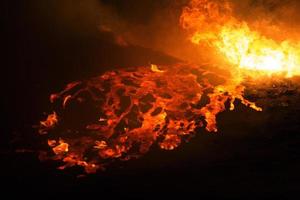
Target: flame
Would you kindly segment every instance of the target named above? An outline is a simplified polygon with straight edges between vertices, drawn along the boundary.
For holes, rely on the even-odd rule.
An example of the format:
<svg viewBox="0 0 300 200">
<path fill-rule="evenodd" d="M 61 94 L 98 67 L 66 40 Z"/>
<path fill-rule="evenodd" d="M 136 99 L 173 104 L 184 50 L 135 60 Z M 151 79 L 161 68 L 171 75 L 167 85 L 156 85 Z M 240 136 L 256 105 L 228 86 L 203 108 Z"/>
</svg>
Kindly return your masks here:
<svg viewBox="0 0 300 200">
<path fill-rule="evenodd" d="M 48 115 L 46 120 L 42 121 L 40 121 L 39 133 L 41 134 L 45 134 L 50 130 L 54 128 L 58 122 L 58 118 L 56 112 L 52 112 L 54 113 Z"/>
<path fill-rule="evenodd" d="M 60 143 L 56 146 L 52 148 L 54 153 L 58 155 L 59 154 L 63 154 L 68 152 L 69 151 L 68 147 L 69 149 L 69 144 L 60 139 L 59 142 Z M 52 146 L 53 145 L 53 141 L 51 142 L 49 142 L 49 146 Z"/>
<path fill-rule="evenodd" d="M 151 64 L 151 69 L 153 72 L 157 72 L 162 73 L 163 71 L 159 69 L 157 65 L 153 64 Z"/>
<path fill-rule="evenodd" d="M 120 70 L 107 72 L 100 76 L 85 81 L 68 84 L 62 92 L 51 95 L 50 101 L 55 104 L 57 109 L 40 128 L 44 133 L 51 130 L 44 128 L 45 124 L 50 127 L 53 134 L 48 134 L 48 146 L 52 150 L 40 157 L 56 160 L 62 160 L 65 164 L 58 169 L 63 169 L 77 165 L 83 167 L 87 173 L 93 173 L 115 160 L 123 161 L 139 157 L 150 150 L 154 144 L 165 150 L 172 150 L 176 148 L 182 143 L 188 141 L 199 128 L 204 128 L 209 132 L 217 132 L 217 115 L 226 110 L 226 102 L 230 102 L 230 109 L 234 110 L 234 102 L 238 99 L 241 103 L 258 111 L 262 109 L 243 97 L 244 87 L 233 82 L 220 75 L 205 70 L 198 66 L 189 64 L 179 64 L 171 66 L 162 66 L 152 65 L 148 67 L 140 67 L 128 70 Z M 82 108 L 86 102 L 98 112 L 95 116 L 91 114 L 88 121 L 80 128 L 74 118 L 78 117 L 81 124 L 82 111 L 70 109 L 76 105 Z M 65 123 L 71 120 L 72 123 Z"/>
<path fill-rule="evenodd" d="M 233 12 L 233 6 L 226 0 L 191 0 L 188 6 L 184 8 L 180 20 L 182 27 L 190 31 L 191 33 L 191 42 L 198 45 L 205 44 L 214 48 L 230 63 L 241 69 L 249 70 L 255 72 L 253 75 L 257 76 L 257 72 L 270 75 L 273 74 L 283 74 L 288 77 L 300 74 L 300 43 L 296 41 L 286 40 L 280 41 L 276 41 L 263 35 L 257 30 L 251 29 L 247 22 L 235 18 Z"/>
</svg>

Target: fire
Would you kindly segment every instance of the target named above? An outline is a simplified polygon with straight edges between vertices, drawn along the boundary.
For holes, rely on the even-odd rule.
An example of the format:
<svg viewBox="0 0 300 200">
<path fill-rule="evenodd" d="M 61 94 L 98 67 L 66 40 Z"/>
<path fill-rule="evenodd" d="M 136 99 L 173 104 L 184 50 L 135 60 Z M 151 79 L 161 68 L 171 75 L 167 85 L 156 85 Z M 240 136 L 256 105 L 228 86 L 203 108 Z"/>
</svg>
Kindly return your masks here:
<svg viewBox="0 0 300 200">
<path fill-rule="evenodd" d="M 153 72 L 157 72 L 162 73 L 163 71 L 159 69 L 157 65 L 151 64 L 151 69 Z"/>
<path fill-rule="evenodd" d="M 54 113 L 48 115 L 46 120 L 42 121 L 40 121 L 40 125 L 39 132 L 41 134 L 45 134 L 51 129 L 55 127 L 55 126 L 58 122 L 58 120 L 56 112 L 52 112 Z"/>
<path fill-rule="evenodd" d="M 68 84 L 64 90 L 51 96 L 50 100 L 58 109 L 43 122 L 40 131 L 48 133 L 48 151 L 42 153 L 44 158 L 63 161 L 65 164 L 58 169 L 63 169 L 77 165 L 83 167 L 87 173 L 93 173 L 114 161 L 123 161 L 139 157 L 150 150 L 154 144 L 165 150 L 172 150 L 178 147 L 181 143 L 186 142 L 195 134 L 196 129 L 203 128 L 210 132 L 217 132 L 217 115 L 227 109 L 226 104 L 230 104 L 230 110 L 234 110 L 234 102 L 238 99 L 241 103 L 258 111 L 262 109 L 243 97 L 244 87 L 228 80 L 224 77 L 205 70 L 199 66 L 188 64 L 179 64 L 172 66 L 162 66 L 152 65 L 148 67 L 141 67 L 107 72 L 100 76 L 84 81 Z M 81 108 L 85 106 L 91 107 L 96 111 L 85 120 L 82 116 L 82 111 L 76 110 L 76 105 Z"/>
<path fill-rule="evenodd" d="M 206 70 L 200 66 L 189 64 L 180 64 L 168 66 L 160 66 L 152 64 L 151 66 L 109 71 L 100 76 L 83 81 L 79 81 L 68 84 L 64 90 L 49 97 L 56 110 L 40 123 L 39 132 L 47 135 L 48 149 L 42 152 L 44 158 L 65 162 L 59 169 L 75 166 L 81 166 L 88 173 L 94 173 L 99 169 L 103 169 L 113 161 L 125 161 L 139 157 L 146 153 L 155 145 L 164 150 L 172 150 L 189 141 L 197 131 L 205 129 L 209 132 L 218 132 L 217 119 L 218 114 L 226 110 L 234 110 L 236 100 L 256 111 L 263 111 L 256 104 L 244 98 L 244 88 L 241 77 L 226 77 Z M 232 5 L 226 0 L 191 0 L 189 6 L 185 7 L 180 19 L 181 25 L 191 32 L 191 42 L 200 45 L 205 44 L 215 49 L 235 70 L 250 74 L 266 74 L 270 75 L 277 74 L 288 76 L 299 75 L 300 53 L 300 44 L 289 40 L 277 41 L 263 35 L 245 22 L 234 17 Z M 85 113 L 89 114 L 86 118 Z"/>
<path fill-rule="evenodd" d="M 62 140 L 59 140 L 59 144 L 56 146 L 52 148 L 54 153 L 58 155 L 59 154 L 67 153 L 69 151 L 68 149 L 69 145 Z M 50 146 L 54 145 L 50 142 L 49 146 Z"/>
<path fill-rule="evenodd" d="M 195 44 L 201 45 L 205 43 L 214 48 L 230 63 L 241 69 L 244 69 L 271 75 L 272 74 L 283 74 L 288 77 L 300 74 L 299 65 L 300 67 L 300 43 L 295 41 L 286 40 L 282 41 L 276 41 L 263 35 L 257 30 L 252 30 L 247 23 L 234 17 L 233 12 L 233 6 L 226 0 L 191 0 L 189 5 L 184 9 L 180 20 L 182 26 L 186 29 L 191 31 L 191 41 Z"/>
</svg>

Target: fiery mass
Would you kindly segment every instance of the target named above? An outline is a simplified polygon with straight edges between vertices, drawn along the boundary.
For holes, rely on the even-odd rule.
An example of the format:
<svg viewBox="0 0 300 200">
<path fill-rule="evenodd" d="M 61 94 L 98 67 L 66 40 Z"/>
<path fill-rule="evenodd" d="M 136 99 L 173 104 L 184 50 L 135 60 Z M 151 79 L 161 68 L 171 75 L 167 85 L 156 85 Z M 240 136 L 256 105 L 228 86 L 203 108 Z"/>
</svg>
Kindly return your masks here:
<svg viewBox="0 0 300 200">
<path fill-rule="evenodd" d="M 300 74 L 299 66 L 300 62 L 299 52 L 300 42 L 288 40 L 279 41 L 279 42 L 260 34 L 259 29 L 262 27 L 255 28 L 259 30 L 252 30 L 250 26 L 246 22 L 236 18 L 233 14 L 233 6 L 228 0 L 192 0 L 189 5 L 184 9 L 180 20 L 182 27 L 190 31 L 191 34 L 190 39 L 194 44 L 206 44 L 214 48 L 230 63 L 240 68 L 245 69 L 263 72 L 268 74 L 281 73 L 288 77 Z"/>
<path fill-rule="evenodd" d="M 204 128 L 210 132 L 217 132 L 217 115 L 227 109 L 233 110 L 235 100 L 240 100 L 242 104 L 258 111 L 263 110 L 252 102 L 244 98 L 244 87 L 242 83 L 245 74 L 249 75 L 261 73 L 265 75 L 279 74 L 288 77 L 300 74 L 298 67 L 300 60 L 299 43 L 286 40 L 278 42 L 264 36 L 257 30 L 252 30 L 245 21 L 237 19 L 233 14 L 234 7 L 227 0 L 192 0 L 183 10 L 180 20 L 181 26 L 189 32 L 191 41 L 198 45 L 207 45 L 216 50 L 223 59 L 229 64 L 232 75 L 227 77 L 211 72 L 198 65 L 188 64 L 180 64 L 169 66 L 160 66 L 154 65 L 107 72 L 100 76 L 88 80 L 69 83 L 63 91 L 51 95 L 50 100 L 55 106 L 55 111 L 48 116 L 45 120 L 40 122 L 39 133 L 46 138 L 50 151 L 41 151 L 40 159 L 50 159 L 64 161 L 60 169 L 75 166 L 82 166 L 87 173 L 94 173 L 99 169 L 103 169 L 111 162 L 117 160 L 127 160 L 139 157 L 150 150 L 152 145 L 156 145 L 165 150 L 172 150 L 176 148 L 183 142 L 187 142 L 199 129 Z"/>
</svg>

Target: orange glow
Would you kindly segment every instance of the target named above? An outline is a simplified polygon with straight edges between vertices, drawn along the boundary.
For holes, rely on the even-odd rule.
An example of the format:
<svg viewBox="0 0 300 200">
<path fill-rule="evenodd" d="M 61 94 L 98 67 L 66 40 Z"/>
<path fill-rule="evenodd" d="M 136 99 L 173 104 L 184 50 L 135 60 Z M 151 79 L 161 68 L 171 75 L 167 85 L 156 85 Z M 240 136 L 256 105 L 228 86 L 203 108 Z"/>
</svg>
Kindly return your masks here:
<svg viewBox="0 0 300 200">
<path fill-rule="evenodd" d="M 286 40 L 282 41 L 276 41 L 270 38 L 268 38 L 259 33 L 259 30 L 252 30 L 247 23 L 247 22 L 236 19 L 233 15 L 233 9 L 231 4 L 226 0 L 191 0 L 190 4 L 183 11 L 181 18 L 181 25 L 183 27 L 191 32 L 191 41 L 195 44 L 207 44 L 218 51 L 228 62 L 239 68 L 254 71 L 269 75 L 274 74 L 282 74 L 288 77 L 300 74 L 300 42 Z"/>
</svg>

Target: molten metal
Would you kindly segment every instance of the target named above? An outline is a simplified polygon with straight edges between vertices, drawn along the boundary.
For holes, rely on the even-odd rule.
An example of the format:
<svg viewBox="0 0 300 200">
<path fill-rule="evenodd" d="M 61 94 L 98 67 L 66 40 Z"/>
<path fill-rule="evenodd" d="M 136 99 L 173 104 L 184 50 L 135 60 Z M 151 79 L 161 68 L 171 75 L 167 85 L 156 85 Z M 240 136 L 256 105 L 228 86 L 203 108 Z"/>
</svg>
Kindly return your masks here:
<svg viewBox="0 0 300 200">
<path fill-rule="evenodd" d="M 51 102 L 60 105 L 54 114 L 49 115 L 46 121 L 41 122 L 40 129 L 42 133 L 48 132 L 48 144 L 51 151 L 46 153 L 48 159 L 60 160 L 66 163 L 60 169 L 77 165 L 83 167 L 87 173 L 92 173 L 108 164 L 114 160 L 128 160 L 132 158 L 136 158 L 149 151 L 152 145 L 157 144 L 161 149 L 172 150 L 176 148 L 184 141 L 188 141 L 193 135 L 197 128 L 205 127 L 208 132 L 217 132 L 216 115 L 225 110 L 227 102 L 232 111 L 234 107 L 234 102 L 237 98 L 245 105 L 259 111 L 262 110 L 243 98 L 244 87 L 234 84 L 223 77 L 204 70 L 197 66 L 180 64 L 174 66 L 160 67 L 153 65 L 149 67 L 139 67 L 135 69 L 112 71 L 87 81 L 71 83 L 61 92 L 50 96 Z M 82 113 L 76 107 L 82 107 L 87 104 L 97 113 L 91 115 L 88 120 L 81 118 Z M 82 126 L 78 126 L 75 116 L 79 117 L 79 122 L 85 121 Z M 58 122 L 52 119 L 60 119 Z"/>
</svg>

